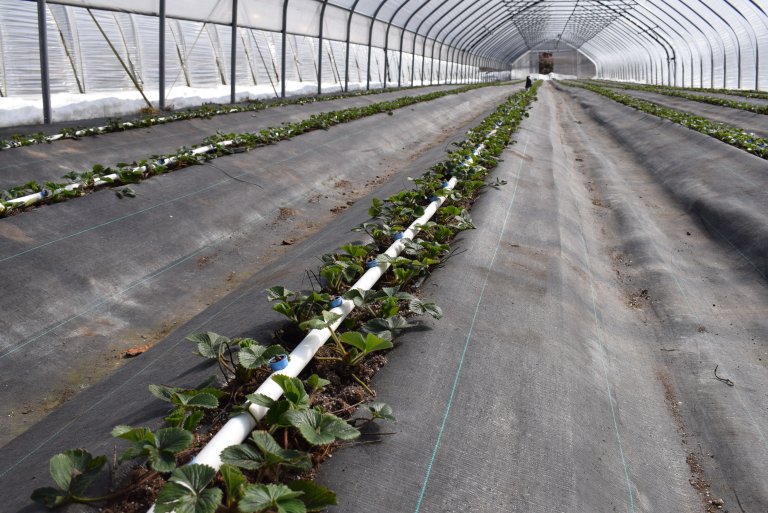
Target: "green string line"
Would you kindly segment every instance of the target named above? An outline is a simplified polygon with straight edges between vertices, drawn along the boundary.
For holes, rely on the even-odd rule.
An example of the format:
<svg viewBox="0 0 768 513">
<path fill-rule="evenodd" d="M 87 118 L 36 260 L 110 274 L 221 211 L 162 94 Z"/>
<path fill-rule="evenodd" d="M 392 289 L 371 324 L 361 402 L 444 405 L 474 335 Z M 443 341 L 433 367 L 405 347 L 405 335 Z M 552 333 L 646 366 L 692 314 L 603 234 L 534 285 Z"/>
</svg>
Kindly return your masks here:
<svg viewBox="0 0 768 513">
<path fill-rule="evenodd" d="M 515 185 L 511 199 L 500 231 L 498 240 L 493 254 L 487 269 L 483 284 L 476 305 L 455 375 L 450 395 L 448 399 L 442 421 L 422 485 L 421 491 L 416 506 L 414 513 L 418 513 L 421 506 L 432 470 L 440 445 L 442 439 L 449 414 L 453 403 L 465 357 L 472 337 L 475 324 L 489 279 L 490 273 L 494 265 L 516 196 L 523 161 L 521 159 L 515 179 Z M 530 133 L 529 136 L 521 153 L 525 153 L 530 137 Z"/>
</svg>

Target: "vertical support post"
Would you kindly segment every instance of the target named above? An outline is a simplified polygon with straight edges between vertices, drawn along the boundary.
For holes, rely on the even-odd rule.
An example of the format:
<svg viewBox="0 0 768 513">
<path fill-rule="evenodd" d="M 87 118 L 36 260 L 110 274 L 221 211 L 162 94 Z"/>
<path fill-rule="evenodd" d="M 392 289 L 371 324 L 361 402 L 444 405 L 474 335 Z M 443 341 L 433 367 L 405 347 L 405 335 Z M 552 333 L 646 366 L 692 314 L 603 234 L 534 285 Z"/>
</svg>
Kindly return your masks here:
<svg viewBox="0 0 768 513">
<path fill-rule="evenodd" d="M 165 75 L 166 65 L 165 57 L 166 49 L 165 45 L 166 25 L 166 0 L 159 0 L 159 43 L 158 68 L 159 76 L 159 92 L 158 105 L 160 110 L 165 110 Z"/>
<path fill-rule="evenodd" d="M 345 67 L 344 88 L 344 92 L 348 92 L 349 78 L 350 51 L 350 33 L 351 19 L 354 12 L 350 11 L 348 17 L 347 31 L 346 35 L 345 48 Z"/>
<path fill-rule="evenodd" d="M 237 48 L 237 28 L 238 0 L 232 0 L 232 15 L 231 38 L 230 74 L 230 103 L 234 104 L 236 101 L 236 70 Z"/>
<path fill-rule="evenodd" d="M 50 124 L 52 120 L 51 109 L 49 67 L 48 54 L 47 33 L 46 10 L 47 12 L 46 0 L 38 0 L 37 4 L 38 10 L 38 25 L 41 83 L 43 106 L 43 115 L 45 124 Z"/>
<path fill-rule="evenodd" d="M 282 18 L 282 25 L 281 64 L 281 97 L 286 98 L 286 60 L 287 52 L 286 54 L 287 40 L 287 24 L 288 0 L 284 0 Z"/>
<path fill-rule="evenodd" d="M 328 0 L 323 0 L 323 4 L 321 10 L 319 21 L 318 56 L 317 81 L 317 93 L 319 96 L 322 92 L 322 65 L 323 35 L 323 30 L 324 16 Z"/>
</svg>

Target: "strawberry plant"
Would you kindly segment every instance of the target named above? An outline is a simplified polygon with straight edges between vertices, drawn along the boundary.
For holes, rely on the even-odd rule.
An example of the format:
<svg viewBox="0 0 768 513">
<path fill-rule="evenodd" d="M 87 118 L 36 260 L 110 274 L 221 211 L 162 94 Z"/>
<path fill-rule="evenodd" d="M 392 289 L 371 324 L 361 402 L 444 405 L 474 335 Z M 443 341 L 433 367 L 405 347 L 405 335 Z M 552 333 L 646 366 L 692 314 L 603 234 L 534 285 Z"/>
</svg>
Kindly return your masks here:
<svg viewBox="0 0 768 513">
<path fill-rule="evenodd" d="M 57 507 L 70 502 L 89 502 L 93 500 L 86 496 L 90 487 L 102 471 L 107 461 L 106 456 L 99 456 L 95 458 L 87 451 L 82 449 L 73 449 L 54 456 L 50 461 L 50 473 L 58 488 L 48 487 L 36 489 L 31 496 L 32 500 L 50 508 Z"/>
<path fill-rule="evenodd" d="M 149 461 L 149 467 L 158 472 L 172 472 L 176 467 L 176 454 L 190 446 L 193 440 L 193 435 L 189 430 L 173 427 L 163 428 L 154 433 L 147 428 L 133 428 L 129 426 L 121 425 L 115 427 L 112 431 L 112 436 L 130 441 L 131 445 L 120 457 L 120 461 L 125 461 L 130 459 L 143 458 Z"/>
</svg>

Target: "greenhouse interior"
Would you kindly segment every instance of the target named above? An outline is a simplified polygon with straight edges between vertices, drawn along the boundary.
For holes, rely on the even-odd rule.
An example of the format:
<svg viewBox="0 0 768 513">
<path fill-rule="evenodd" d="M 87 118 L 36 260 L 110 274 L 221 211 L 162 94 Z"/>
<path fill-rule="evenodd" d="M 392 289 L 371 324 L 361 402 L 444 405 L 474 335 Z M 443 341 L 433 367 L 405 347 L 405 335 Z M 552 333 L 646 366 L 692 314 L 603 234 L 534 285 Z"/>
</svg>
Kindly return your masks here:
<svg viewBox="0 0 768 513">
<path fill-rule="evenodd" d="M 127 513 L 486 512 L 759 513 L 768 507 L 768 2 L 752 0 L 0 0 L 0 264 L 5 285 L 0 300 L 0 510 L 7 512 Z"/>
</svg>

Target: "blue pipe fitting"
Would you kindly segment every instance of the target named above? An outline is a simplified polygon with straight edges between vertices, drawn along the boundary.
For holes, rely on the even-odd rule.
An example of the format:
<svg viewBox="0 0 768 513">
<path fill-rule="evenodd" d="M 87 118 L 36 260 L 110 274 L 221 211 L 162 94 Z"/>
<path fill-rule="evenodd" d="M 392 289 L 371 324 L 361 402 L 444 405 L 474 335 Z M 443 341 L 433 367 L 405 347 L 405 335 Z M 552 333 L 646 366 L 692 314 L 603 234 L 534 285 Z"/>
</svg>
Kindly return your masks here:
<svg viewBox="0 0 768 513">
<path fill-rule="evenodd" d="M 288 365 L 289 361 L 289 356 L 286 354 L 280 354 L 273 357 L 269 360 L 269 364 L 272 371 L 277 371 L 285 369 Z"/>
</svg>

